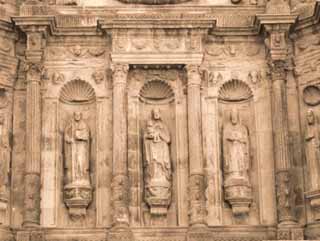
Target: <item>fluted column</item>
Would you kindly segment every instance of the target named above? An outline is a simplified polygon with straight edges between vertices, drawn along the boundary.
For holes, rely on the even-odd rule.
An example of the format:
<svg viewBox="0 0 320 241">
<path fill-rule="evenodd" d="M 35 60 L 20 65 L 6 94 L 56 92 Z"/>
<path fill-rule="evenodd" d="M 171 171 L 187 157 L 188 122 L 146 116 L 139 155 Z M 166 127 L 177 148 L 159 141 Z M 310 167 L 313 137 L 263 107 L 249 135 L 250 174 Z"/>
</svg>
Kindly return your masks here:
<svg viewBox="0 0 320 241">
<path fill-rule="evenodd" d="M 278 224 L 291 224 L 296 223 L 294 211 L 295 206 L 293 188 L 290 173 L 291 165 L 289 153 L 288 126 L 287 100 L 286 85 L 286 62 L 283 60 L 274 60 L 270 59 L 270 66 L 272 82 L 272 102 L 274 142 L 274 150 L 276 170 L 276 186 L 278 213 Z"/>
<path fill-rule="evenodd" d="M 201 125 L 201 96 L 200 92 L 201 82 L 201 78 L 199 70 L 199 66 L 195 65 L 187 65 L 186 68 L 188 78 L 187 89 L 188 121 L 188 130 L 189 152 L 189 163 L 190 167 L 189 180 L 189 189 L 190 205 L 189 210 L 190 224 L 191 226 L 206 225 L 205 193 L 205 182 L 203 162 L 202 148 Z"/>
<path fill-rule="evenodd" d="M 113 209 L 113 223 L 114 227 L 129 227 L 129 215 L 128 206 L 129 202 L 128 197 L 129 190 L 128 177 L 127 152 L 127 100 L 126 96 L 127 80 L 127 76 L 129 68 L 128 65 L 122 64 L 115 64 L 112 66 L 113 76 L 113 172 L 112 187 Z"/>
<path fill-rule="evenodd" d="M 26 152 L 25 175 L 25 194 L 24 203 L 25 207 L 23 225 L 25 227 L 38 227 L 40 224 L 40 196 L 41 180 L 40 176 L 41 144 L 41 80 L 43 65 L 42 66 L 43 44 L 43 39 L 44 33 L 36 28 L 26 31 L 27 35 L 26 67 L 26 79 L 27 85 L 26 96 L 27 94 L 26 103 Z"/>
</svg>

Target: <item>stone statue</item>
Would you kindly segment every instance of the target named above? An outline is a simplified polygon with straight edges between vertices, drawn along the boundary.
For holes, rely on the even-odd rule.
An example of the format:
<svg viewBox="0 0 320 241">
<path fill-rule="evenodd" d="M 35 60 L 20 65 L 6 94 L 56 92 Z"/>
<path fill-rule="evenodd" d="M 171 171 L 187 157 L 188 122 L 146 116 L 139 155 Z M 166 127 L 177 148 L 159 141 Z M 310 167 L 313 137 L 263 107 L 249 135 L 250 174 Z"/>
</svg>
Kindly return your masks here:
<svg viewBox="0 0 320 241">
<path fill-rule="evenodd" d="M 308 110 L 306 118 L 307 118 L 307 124 L 305 134 L 305 149 L 307 165 L 309 185 L 309 189 L 306 193 L 306 198 L 310 201 L 310 205 L 315 219 L 316 221 L 320 221 L 320 133 L 314 112 L 312 110 Z"/>
<path fill-rule="evenodd" d="M 320 132 L 317 125 L 314 113 L 311 109 L 307 113 L 307 123 L 305 135 L 305 146 L 306 158 L 308 167 L 309 177 L 310 188 L 311 190 L 315 190 L 319 189 L 320 183 L 320 174 L 319 176 L 320 168 Z"/>
<path fill-rule="evenodd" d="M 89 171 L 90 155 L 90 131 L 88 126 L 83 119 L 81 112 L 75 112 L 71 121 L 67 125 L 64 132 L 64 144 L 66 175 L 66 184 L 64 188 L 65 192 L 65 199 L 66 203 L 69 208 L 71 216 L 81 216 L 85 215 L 85 211 L 92 198 L 91 195 L 91 187 Z"/>
<path fill-rule="evenodd" d="M 64 138 L 65 136 L 65 157 L 67 172 L 67 184 L 75 184 L 90 185 L 89 170 L 89 163 L 90 141 L 90 132 L 89 128 L 82 118 L 82 113 L 75 111 L 73 120 L 69 123 L 65 129 Z"/>
<path fill-rule="evenodd" d="M 3 198 L 7 198 L 7 190 L 9 182 L 10 156 L 10 150 L 9 135 L 7 126 L 5 124 L 5 118 L 2 116 L 0 116 L 0 199 Z"/>
<path fill-rule="evenodd" d="M 233 109 L 230 115 L 230 121 L 223 127 L 223 155 L 224 163 L 223 167 L 224 175 L 224 184 L 226 192 L 226 199 L 232 206 L 234 215 L 238 215 L 243 214 L 248 212 L 252 197 L 250 180 L 249 179 L 248 173 L 250 166 L 250 152 L 249 133 L 247 127 L 240 123 L 239 118 L 239 114 L 237 110 Z"/>
<path fill-rule="evenodd" d="M 171 141 L 170 138 L 170 134 L 167 126 L 163 123 L 159 109 L 156 108 L 152 110 L 152 118 L 148 120 L 143 139 L 144 143 L 144 163 L 145 201 L 149 206 L 151 215 L 166 215 L 169 206 L 171 201 L 171 191 L 172 171 L 169 146 Z"/>
</svg>

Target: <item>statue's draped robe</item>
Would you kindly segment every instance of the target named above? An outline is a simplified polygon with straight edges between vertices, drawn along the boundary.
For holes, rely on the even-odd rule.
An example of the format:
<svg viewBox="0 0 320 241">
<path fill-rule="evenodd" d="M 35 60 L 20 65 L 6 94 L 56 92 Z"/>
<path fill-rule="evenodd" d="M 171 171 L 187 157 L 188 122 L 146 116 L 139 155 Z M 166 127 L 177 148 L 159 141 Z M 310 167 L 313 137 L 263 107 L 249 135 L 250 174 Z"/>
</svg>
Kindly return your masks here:
<svg viewBox="0 0 320 241">
<path fill-rule="evenodd" d="M 171 198 L 171 178 L 172 172 L 171 167 L 170 152 L 169 148 L 170 140 L 170 134 L 168 128 L 160 121 L 151 121 L 152 125 L 148 127 L 148 128 L 144 134 L 145 169 L 145 176 L 146 198 L 154 196 L 155 197 Z M 150 131 L 153 133 L 153 137 L 150 136 Z"/>
<path fill-rule="evenodd" d="M 8 183 L 9 182 L 8 177 L 9 179 L 9 170 L 10 152 L 10 148 L 8 132 L 5 125 L 0 125 L 0 195 L 6 195 Z"/>
<path fill-rule="evenodd" d="M 247 128 L 243 125 L 239 124 L 233 125 L 229 123 L 224 127 L 223 134 L 223 140 L 224 170 L 224 174 L 229 177 L 241 178 L 248 179 L 248 173 L 250 161 L 249 152 L 249 136 Z"/>
<path fill-rule="evenodd" d="M 307 162 L 309 173 L 310 186 L 311 190 L 316 190 L 320 188 L 320 174 L 319 176 L 320 168 L 320 149 L 319 151 L 320 145 L 320 133 L 317 125 L 313 124 L 314 125 L 308 125 L 306 129 L 305 138 L 305 149 Z"/>
<path fill-rule="evenodd" d="M 72 185 L 90 185 L 89 170 L 89 161 L 90 139 L 90 131 L 86 123 L 81 120 L 77 122 L 73 120 L 65 129 L 65 163 L 67 170 L 67 184 Z"/>
</svg>

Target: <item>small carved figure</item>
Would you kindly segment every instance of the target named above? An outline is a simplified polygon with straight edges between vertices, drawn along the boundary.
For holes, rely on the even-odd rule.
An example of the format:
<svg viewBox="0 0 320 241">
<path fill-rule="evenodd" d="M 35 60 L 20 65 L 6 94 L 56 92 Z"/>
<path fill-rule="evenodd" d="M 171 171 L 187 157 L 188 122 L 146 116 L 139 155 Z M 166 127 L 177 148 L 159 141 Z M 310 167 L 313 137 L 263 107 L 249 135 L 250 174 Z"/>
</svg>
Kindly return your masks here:
<svg viewBox="0 0 320 241">
<path fill-rule="evenodd" d="M 9 182 L 9 172 L 10 152 L 10 147 L 8 129 L 5 124 L 5 118 L 2 116 L 0 116 L 0 197 L 7 198 L 7 190 Z"/>
<path fill-rule="evenodd" d="M 223 130 L 223 146 L 224 168 L 224 177 L 225 179 L 224 184 L 226 192 L 225 195 L 226 200 L 232 205 L 233 214 L 238 215 L 249 213 L 249 207 L 252 197 L 252 191 L 248 173 L 250 165 L 250 157 L 249 134 L 247 127 L 240 123 L 239 118 L 239 114 L 237 110 L 233 109 L 230 115 L 230 122 L 226 124 Z"/>
<path fill-rule="evenodd" d="M 310 190 L 318 190 L 320 187 L 320 137 L 320 133 L 316 120 L 314 113 L 311 109 L 307 113 L 307 123 L 305 135 L 305 149 L 309 175 Z"/>
<path fill-rule="evenodd" d="M 170 134 L 167 126 L 163 123 L 159 108 L 152 109 L 152 118 L 147 122 L 147 126 L 144 132 L 144 152 L 145 156 L 144 163 L 145 200 L 151 209 L 151 214 L 160 215 L 166 215 L 169 206 L 171 201 L 171 186 L 172 172 L 169 146 L 171 141 L 170 138 Z"/>
<path fill-rule="evenodd" d="M 83 119 L 81 112 L 75 112 L 72 119 L 65 129 L 64 136 L 64 143 L 66 175 L 66 184 L 64 188 L 65 200 L 66 203 L 69 208 L 70 215 L 77 218 L 85 215 L 87 206 L 92 200 L 91 194 L 92 189 L 91 186 L 89 173 L 90 139 L 90 129 Z"/>
</svg>

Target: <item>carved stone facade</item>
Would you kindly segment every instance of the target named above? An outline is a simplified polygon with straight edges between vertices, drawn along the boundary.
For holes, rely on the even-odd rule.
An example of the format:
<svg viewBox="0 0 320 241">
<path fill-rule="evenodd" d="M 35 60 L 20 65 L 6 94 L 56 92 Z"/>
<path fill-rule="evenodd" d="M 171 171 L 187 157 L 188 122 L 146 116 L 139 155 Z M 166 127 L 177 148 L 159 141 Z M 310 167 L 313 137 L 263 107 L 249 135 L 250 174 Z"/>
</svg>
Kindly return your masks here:
<svg viewBox="0 0 320 241">
<path fill-rule="evenodd" d="M 313 0 L 53 0 L 0 0 L 0 241 L 142 241 L 287 240 L 320 239 L 320 68 L 320 1 Z"/>
</svg>

